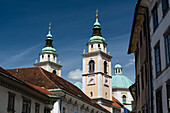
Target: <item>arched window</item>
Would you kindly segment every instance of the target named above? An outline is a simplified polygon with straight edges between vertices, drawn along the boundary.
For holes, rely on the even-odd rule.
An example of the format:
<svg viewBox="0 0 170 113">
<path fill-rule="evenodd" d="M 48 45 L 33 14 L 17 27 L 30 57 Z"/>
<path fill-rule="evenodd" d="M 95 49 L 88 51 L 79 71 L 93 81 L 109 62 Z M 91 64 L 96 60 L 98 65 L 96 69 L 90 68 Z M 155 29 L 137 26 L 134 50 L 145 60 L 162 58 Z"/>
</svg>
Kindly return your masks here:
<svg viewBox="0 0 170 113">
<path fill-rule="evenodd" d="M 104 61 L 104 73 L 107 74 L 107 63 L 108 62 Z"/>
<path fill-rule="evenodd" d="M 124 94 L 122 97 L 123 103 L 126 103 L 126 96 Z"/>
<path fill-rule="evenodd" d="M 44 58 L 44 55 L 42 55 L 42 58 Z"/>
<path fill-rule="evenodd" d="M 94 60 L 90 60 L 89 63 L 89 72 L 94 72 L 95 68 L 95 64 Z"/>
<path fill-rule="evenodd" d="M 117 74 L 117 69 L 115 69 L 115 74 Z"/>
<path fill-rule="evenodd" d="M 50 61 L 50 55 L 48 55 L 48 61 Z"/>
<path fill-rule="evenodd" d="M 98 44 L 99 49 L 100 48 L 100 44 Z"/>
<path fill-rule="evenodd" d="M 107 93 L 106 91 L 105 96 L 107 99 Z"/>
<path fill-rule="evenodd" d="M 93 92 L 90 92 L 90 96 L 92 97 L 93 96 Z"/>
<path fill-rule="evenodd" d="M 53 70 L 53 73 L 56 74 L 56 70 Z"/>
</svg>

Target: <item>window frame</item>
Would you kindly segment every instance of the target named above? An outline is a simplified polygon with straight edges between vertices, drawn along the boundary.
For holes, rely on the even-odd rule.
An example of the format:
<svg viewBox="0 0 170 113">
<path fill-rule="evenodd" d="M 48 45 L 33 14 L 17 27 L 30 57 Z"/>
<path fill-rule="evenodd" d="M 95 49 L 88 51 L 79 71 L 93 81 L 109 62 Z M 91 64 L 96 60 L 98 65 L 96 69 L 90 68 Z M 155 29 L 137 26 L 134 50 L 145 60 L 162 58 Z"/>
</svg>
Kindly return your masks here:
<svg viewBox="0 0 170 113">
<path fill-rule="evenodd" d="M 22 113 L 31 113 L 31 100 L 27 99 L 28 98 L 23 97 L 22 109 Z M 26 102 L 26 109 L 26 111 L 24 111 L 24 102 Z M 27 111 L 27 109 L 28 109 L 30 110 L 28 111 Z M 30 104 L 30 107 L 28 105 Z M 27 107 L 28 107 L 30 108 L 28 108 Z"/>
<path fill-rule="evenodd" d="M 40 113 L 40 104 L 39 103 L 35 103 L 35 113 Z M 38 105 L 38 111 L 37 111 L 36 107 L 37 108 Z"/>
<path fill-rule="evenodd" d="M 158 9 L 157 11 L 158 6 L 157 8 L 157 3 L 156 3 L 152 10 L 152 14 L 153 26 L 153 32 L 155 32 L 158 26 Z M 156 25 L 154 25 L 155 21 L 154 23 L 154 16 L 156 19 Z M 156 11 L 156 15 L 154 12 L 154 11 Z M 155 14 L 155 16 L 153 15 Z"/>
<path fill-rule="evenodd" d="M 8 106 L 7 110 L 14 113 L 15 112 L 14 107 L 15 109 L 15 94 L 14 93 L 8 92 Z M 10 103 L 10 97 L 14 98 L 13 99 L 12 105 L 12 109 L 10 106 L 11 101 Z"/>
<path fill-rule="evenodd" d="M 160 47 L 160 41 L 158 41 L 155 46 L 154 49 L 154 53 L 155 63 L 155 67 L 156 77 L 158 77 L 160 75 L 162 71 L 161 66 L 161 60 Z M 159 50 L 158 54 L 159 52 L 159 58 L 160 70 L 158 73 L 157 68 L 156 55 L 156 51 L 157 47 Z"/>
<path fill-rule="evenodd" d="M 107 66 L 108 66 L 107 61 L 104 61 L 103 66 L 104 64 L 104 73 L 107 74 L 108 73 Z"/>
<path fill-rule="evenodd" d="M 89 73 L 94 73 L 95 71 L 95 61 L 94 60 L 90 60 L 88 64 L 89 64 Z"/>
<path fill-rule="evenodd" d="M 162 101 L 162 87 L 161 87 L 157 89 L 155 93 L 156 97 L 156 109 L 157 113 L 163 113 L 163 108 L 162 104 L 163 106 Z M 161 106 L 160 107 L 162 108 L 160 108 L 161 112 L 158 111 L 158 107 L 159 109 L 158 104 L 160 105 L 161 104 Z M 158 94 L 159 93 L 161 94 Z M 158 100 L 159 99 L 161 100 Z M 158 103 L 158 101 L 159 101 L 159 102 Z"/>
<path fill-rule="evenodd" d="M 168 88 L 170 90 L 170 80 L 169 80 L 166 83 L 167 108 L 169 113 L 170 112 L 170 102 L 169 101 L 170 101 L 170 99 L 169 98 L 170 98 L 170 95 L 168 95 Z M 169 86 L 169 87 L 168 87 Z M 170 92 L 170 91 L 169 91 Z M 169 96 L 169 97 L 168 97 Z"/>
<path fill-rule="evenodd" d="M 168 48 L 169 50 L 168 49 L 169 57 L 169 62 L 168 64 L 167 54 L 167 50 L 166 46 L 167 48 L 166 41 L 166 37 L 167 39 L 170 34 L 170 25 L 165 32 L 164 35 L 164 43 L 165 47 L 164 45 L 165 49 L 165 55 L 166 59 L 165 57 L 166 61 L 166 66 L 167 68 L 170 64 L 170 51 L 169 53 L 170 49 L 170 48 Z M 170 43 L 169 42 L 169 44 L 170 44 Z M 169 46 L 168 45 L 168 47 L 169 47 Z"/>
<path fill-rule="evenodd" d="M 163 2 L 164 0 L 160 1 L 162 2 L 162 7 L 163 16 L 164 18 L 169 9 L 169 1 L 167 0 L 165 0 L 165 2 Z M 165 10 L 163 9 L 164 7 L 163 8 L 164 5 L 164 4 L 166 1 L 166 6 L 167 6 Z"/>
</svg>

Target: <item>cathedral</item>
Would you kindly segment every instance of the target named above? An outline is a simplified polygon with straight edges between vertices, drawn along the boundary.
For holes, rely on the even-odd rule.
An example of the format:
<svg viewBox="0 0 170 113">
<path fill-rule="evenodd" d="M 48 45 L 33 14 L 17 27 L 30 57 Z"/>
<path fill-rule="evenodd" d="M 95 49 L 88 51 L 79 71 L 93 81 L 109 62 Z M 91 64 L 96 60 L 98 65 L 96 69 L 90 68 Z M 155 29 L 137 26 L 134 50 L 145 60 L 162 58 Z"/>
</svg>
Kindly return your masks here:
<svg viewBox="0 0 170 113">
<path fill-rule="evenodd" d="M 52 43 L 53 41 L 51 31 L 51 23 L 49 26 L 49 31 L 46 37 L 46 43 L 40 54 L 39 53 L 40 60 L 35 62 L 34 67 L 24 68 L 8 69 L 6 70 L 0 67 L 0 77 L 8 77 L 12 82 L 6 81 L 6 86 L 0 87 L 0 92 L 3 87 L 3 93 L 7 95 L 9 94 L 10 99 L 12 94 L 12 100 L 9 100 L 7 105 L 6 103 L 0 107 L 0 111 L 3 110 L 3 112 L 4 113 L 8 113 L 9 110 L 18 112 L 29 113 L 39 113 L 39 111 L 46 113 L 123 113 L 131 111 L 131 102 L 133 101 L 128 88 L 134 83 L 129 79 L 123 75 L 122 67 L 118 62 L 114 68 L 114 75 L 112 75 L 111 61 L 112 57 L 108 51 L 107 53 L 107 44 L 102 36 L 101 31 L 101 27 L 98 18 L 98 10 L 96 13 L 96 20 L 93 27 L 93 31 L 92 36 L 87 43 L 87 50 L 84 50 L 82 55 L 82 68 L 83 72 L 82 77 L 82 82 L 76 82 L 74 85 L 62 78 L 61 70 L 62 66 L 60 62 L 57 61 L 58 55 Z M 22 83 L 24 89 L 22 89 L 24 93 L 20 92 L 17 90 L 11 90 L 8 86 L 13 86 L 13 85 L 14 79 L 17 85 L 18 84 Z M 14 107 L 14 100 L 18 101 L 19 99 L 19 104 L 17 104 L 17 108 Z M 2 109 L 10 105 L 11 103 L 13 107 L 7 110 Z M 0 98 L 3 98 L 4 101 L 9 99 L 6 97 L 2 97 L 0 94 Z M 27 90 L 33 90 L 32 94 Z M 35 107 L 37 111 L 33 112 Z M 38 92 L 41 97 L 38 97 Z M 14 99 L 17 97 L 18 99 Z M 25 105 L 25 101 L 27 102 Z"/>
</svg>

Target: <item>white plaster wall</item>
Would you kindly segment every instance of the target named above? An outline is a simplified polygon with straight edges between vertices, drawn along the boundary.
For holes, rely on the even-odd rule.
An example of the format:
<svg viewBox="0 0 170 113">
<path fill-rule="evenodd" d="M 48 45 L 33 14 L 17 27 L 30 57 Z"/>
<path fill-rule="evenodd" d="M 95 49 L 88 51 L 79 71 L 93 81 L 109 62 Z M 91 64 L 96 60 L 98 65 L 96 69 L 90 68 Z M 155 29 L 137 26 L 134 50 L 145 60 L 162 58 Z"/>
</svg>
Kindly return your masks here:
<svg viewBox="0 0 170 113">
<path fill-rule="evenodd" d="M 166 86 L 166 82 L 169 78 L 170 79 L 170 70 L 168 67 L 166 70 L 166 59 L 165 46 L 165 42 L 164 37 L 163 35 L 170 24 L 170 11 L 168 11 L 168 12 L 164 18 L 162 17 L 163 15 L 162 8 L 162 4 L 160 0 L 160 4 L 158 6 L 158 10 L 157 8 L 158 14 L 158 23 L 159 25 L 155 32 L 153 32 L 153 20 L 151 11 L 153 8 L 155 4 L 158 0 L 154 0 L 151 4 L 149 8 L 150 14 L 150 31 L 151 43 L 151 47 L 152 65 L 153 83 L 153 90 L 154 98 L 153 96 L 154 106 L 154 113 L 156 113 L 156 97 L 155 92 L 158 88 L 162 87 L 162 102 L 163 112 L 166 113 L 168 112 L 167 107 L 167 101 Z M 158 40 L 160 41 L 160 46 L 161 64 L 161 69 L 162 71 L 165 70 L 157 79 L 156 77 L 155 60 L 154 46 L 157 44 Z M 170 0 L 169 1 L 169 6 L 170 4 Z"/>
<path fill-rule="evenodd" d="M 23 102 L 23 97 L 24 97 L 31 100 L 31 113 L 35 113 L 35 102 L 39 104 L 40 104 L 40 113 L 43 113 L 44 111 L 45 104 L 43 104 L 43 103 L 32 98 L 28 97 L 27 96 L 12 90 L 6 88 L 2 86 L 0 86 L 0 113 L 9 113 L 7 112 L 8 104 L 8 98 L 9 94 L 8 92 L 14 93 L 15 95 L 14 107 L 15 113 L 22 113 L 22 109 L 23 105 L 22 106 Z"/>
</svg>

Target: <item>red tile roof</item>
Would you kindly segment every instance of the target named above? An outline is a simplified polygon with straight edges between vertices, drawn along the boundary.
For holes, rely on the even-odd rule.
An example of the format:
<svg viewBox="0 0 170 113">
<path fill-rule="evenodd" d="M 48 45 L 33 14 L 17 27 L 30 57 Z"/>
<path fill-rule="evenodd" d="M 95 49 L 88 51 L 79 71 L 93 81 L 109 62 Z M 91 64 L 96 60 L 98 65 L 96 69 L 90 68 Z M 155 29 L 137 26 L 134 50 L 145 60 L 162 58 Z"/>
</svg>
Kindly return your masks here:
<svg viewBox="0 0 170 113">
<path fill-rule="evenodd" d="M 116 98 L 112 96 L 112 102 L 113 100 L 112 106 L 118 107 L 119 108 L 125 108 Z"/>
<path fill-rule="evenodd" d="M 55 95 L 53 93 L 42 87 L 37 86 L 27 83 L 27 84 L 31 86 L 35 89 L 45 94 Z"/>
<path fill-rule="evenodd" d="M 10 73 L 1 67 L 0 68 L 0 72 L 8 76 L 20 81 L 25 84 L 26 84 L 32 88 L 42 93 L 47 94 L 51 94 L 52 96 L 53 93 L 44 88 L 37 86 L 31 84 L 23 81 L 18 78 L 20 77 L 17 77 L 14 75 Z"/>
<path fill-rule="evenodd" d="M 24 68 L 12 69 L 8 69 L 8 71 L 16 76 L 20 79 L 31 84 L 41 87 L 45 87 L 47 89 L 58 89 L 58 88 L 62 89 L 67 92 L 86 102 L 104 111 L 105 112 L 109 112 L 91 99 L 86 95 L 77 87 L 71 83 L 60 77 L 53 73 L 51 73 L 39 67 L 32 67 L 30 68 Z"/>
</svg>

